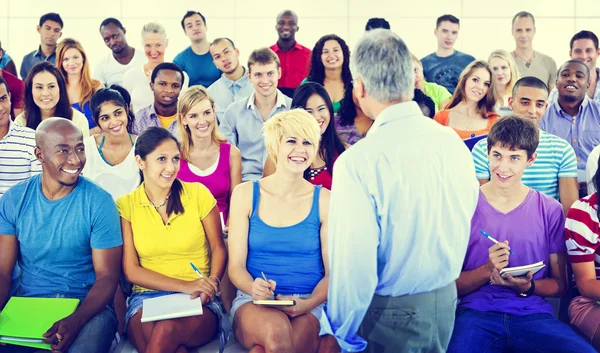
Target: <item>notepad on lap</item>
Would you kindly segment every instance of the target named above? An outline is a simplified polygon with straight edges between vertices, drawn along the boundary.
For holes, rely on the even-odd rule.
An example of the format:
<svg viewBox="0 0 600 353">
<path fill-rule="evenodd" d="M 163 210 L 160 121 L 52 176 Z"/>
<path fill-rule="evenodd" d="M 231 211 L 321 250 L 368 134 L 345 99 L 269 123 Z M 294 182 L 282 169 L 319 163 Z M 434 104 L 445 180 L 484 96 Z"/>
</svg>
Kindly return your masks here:
<svg viewBox="0 0 600 353">
<path fill-rule="evenodd" d="M 252 302 L 256 305 L 269 306 L 293 306 L 297 303 L 293 300 L 255 300 Z"/>
<path fill-rule="evenodd" d="M 190 294 L 177 293 L 143 300 L 143 309 L 141 323 L 177 318 L 202 315 L 203 314 L 202 303 L 200 297 L 194 299 L 190 299 Z"/>
<path fill-rule="evenodd" d="M 542 261 L 536 263 L 528 265 L 522 266 L 517 267 L 505 268 L 500 271 L 500 275 L 504 278 L 506 274 L 510 274 L 514 277 L 522 276 L 527 274 L 530 270 L 534 276 L 539 271 L 546 266 Z"/>
<path fill-rule="evenodd" d="M 79 303 L 79 299 L 59 298 L 41 298 L 19 297 L 11 297 L 5 307 L 0 314 L 0 342 L 10 344 L 50 350 L 50 344 L 42 343 L 44 333 L 56 322 L 68 316 L 74 312 Z"/>
</svg>

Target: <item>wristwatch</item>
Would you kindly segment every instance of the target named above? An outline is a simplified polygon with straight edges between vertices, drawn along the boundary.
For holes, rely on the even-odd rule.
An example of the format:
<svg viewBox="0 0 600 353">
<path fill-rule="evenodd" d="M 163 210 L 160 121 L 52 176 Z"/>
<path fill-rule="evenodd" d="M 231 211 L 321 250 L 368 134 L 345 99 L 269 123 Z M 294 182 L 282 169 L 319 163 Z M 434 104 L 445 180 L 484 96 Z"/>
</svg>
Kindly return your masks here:
<svg viewBox="0 0 600 353">
<path fill-rule="evenodd" d="M 531 287 L 530 288 L 527 292 L 521 293 L 518 294 L 522 297 L 529 297 L 534 294 L 535 290 L 535 283 L 533 279 L 532 279 L 530 283 L 531 283 Z"/>
</svg>

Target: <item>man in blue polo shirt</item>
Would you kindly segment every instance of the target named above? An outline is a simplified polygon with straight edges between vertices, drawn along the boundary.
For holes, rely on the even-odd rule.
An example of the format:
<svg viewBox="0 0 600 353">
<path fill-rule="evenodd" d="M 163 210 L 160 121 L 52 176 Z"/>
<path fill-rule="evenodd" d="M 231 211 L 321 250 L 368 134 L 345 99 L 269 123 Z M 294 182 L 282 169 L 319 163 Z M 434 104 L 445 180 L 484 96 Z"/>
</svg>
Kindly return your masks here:
<svg viewBox="0 0 600 353">
<path fill-rule="evenodd" d="M 48 61 L 55 65 L 56 63 L 56 49 L 58 40 L 62 36 L 63 22 L 59 14 L 55 13 L 47 13 L 40 18 L 37 30 L 40 35 L 41 42 L 39 48 L 24 56 L 20 70 L 21 77 L 24 81 L 32 67 L 39 62 Z"/>
<path fill-rule="evenodd" d="M 214 65 L 212 56 L 209 51 L 210 44 L 206 36 L 207 29 L 205 17 L 200 12 L 188 11 L 184 16 L 181 22 L 182 27 L 186 35 L 191 40 L 191 45 L 176 56 L 173 62 L 179 66 L 183 71 L 187 73 L 190 79 L 189 86 L 196 85 L 201 85 L 207 88 L 221 77 L 221 73 Z"/>
</svg>

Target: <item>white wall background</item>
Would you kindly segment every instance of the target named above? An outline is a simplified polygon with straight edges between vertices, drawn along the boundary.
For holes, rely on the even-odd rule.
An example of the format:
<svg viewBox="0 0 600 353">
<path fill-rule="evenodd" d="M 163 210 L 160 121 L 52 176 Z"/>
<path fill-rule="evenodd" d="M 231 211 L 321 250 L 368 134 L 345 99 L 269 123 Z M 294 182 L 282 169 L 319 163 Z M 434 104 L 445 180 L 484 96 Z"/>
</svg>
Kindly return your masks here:
<svg viewBox="0 0 600 353">
<path fill-rule="evenodd" d="M 461 18 L 461 29 L 456 48 L 485 60 L 492 50 L 499 48 L 513 50 L 514 43 L 511 33 L 511 19 L 514 14 L 522 10 L 530 11 L 536 16 L 537 34 L 534 41 L 534 48 L 553 57 L 559 65 L 568 59 L 569 41 L 573 34 L 584 29 L 593 31 L 600 36 L 600 0 L 386 0 L 213 0 L 209 1 L 169 0 L 0 0 L 0 38 L 3 47 L 13 58 L 19 68 L 23 56 L 38 46 L 39 36 L 35 29 L 40 16 L 47 12 L 59 12 L 65 23 L 63 37 L 72 37 L 82 42 L 90 60 L 91 68 L 95 67 L 96 59 L 109 53 L 100 37 L 98 30 L 99 24 L 107 17 L 118 17 L 126 27 L 128 43 L 141 49 L 140 31 L 144 23 L 156 20 L 166 26 L 169 42 L 166 57 L 169 61 L 189 44 L 180 26 L 181 17 L 189 9 L 201 11 L 207 19 L 209 39 L 226 35 L 235 41 L 244 63 L 251 49 L 272 45 L 278 37 L 274 29 L 276 14 L 287 7 L 298 12 L 300 30 L 297 34 L 297 41 L 311 49 L 319 37 L 332 32 L 344 38 L 352 48 L 363 32 L 369 17 L 385 17 L 414 53 L 421 57 L 435 50 L 436 42 L 433 33 L 436 18 L 446 12 Z"/>
</svg>

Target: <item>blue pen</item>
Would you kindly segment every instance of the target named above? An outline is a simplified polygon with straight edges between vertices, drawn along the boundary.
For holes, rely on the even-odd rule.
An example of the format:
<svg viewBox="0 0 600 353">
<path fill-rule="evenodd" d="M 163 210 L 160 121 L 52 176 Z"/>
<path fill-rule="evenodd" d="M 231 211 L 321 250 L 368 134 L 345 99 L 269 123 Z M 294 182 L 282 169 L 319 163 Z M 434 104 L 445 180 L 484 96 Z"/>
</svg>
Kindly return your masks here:
<svg viewBox="0 0 600 353">
<path fill-rule="evenodd" d="M 194 271 L 198 274 L 200 278 L 203 278 L 203 276 L 199 270 L 197 268 L 191 261 L 190 264 Z"/>
<path fill-rule="evenodd" d="M 486 232 L 482 230 L 479 230 L 481 234 L 489 239 L 496 244 L 499 243 L 496 239 L 494 239 L 491 235 Z M 513 255 L 514 255 L 514 252 L 511 250 L 509 250 L 509 253 Z"/>
</svg>

